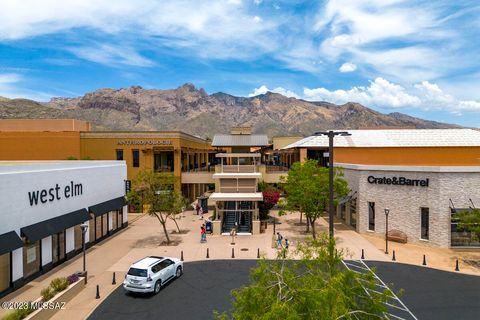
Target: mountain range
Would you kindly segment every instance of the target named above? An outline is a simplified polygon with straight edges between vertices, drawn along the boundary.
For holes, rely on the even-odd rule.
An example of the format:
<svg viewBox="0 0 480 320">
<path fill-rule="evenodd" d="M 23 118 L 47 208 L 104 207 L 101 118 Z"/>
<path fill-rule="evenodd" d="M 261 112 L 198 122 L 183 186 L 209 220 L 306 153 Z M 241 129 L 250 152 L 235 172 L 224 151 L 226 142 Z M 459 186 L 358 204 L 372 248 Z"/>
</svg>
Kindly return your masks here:
<svg viewBox="0 0 480 320">
<path fill-rule="evenodd" d="M 457 128 L 461 126 L 420 119 L 400 113 L 383 114 L 354 102 L 338 105 L 325 102 L 314 102 L 293 98 L 270 92 L 253 97 L 238 97 L 220 92 L 209 95 L 205 91 L 187 83 L 175 89 L 162 90 L 156 89 L 145 89 L 139 86 L 119 89 L 101 89 L 76 98 L 52 98 L 49 102 L 43 103 L 30 100 L 0 98 L 0 118 L 72 118 L 90 121 L 94 130 L 158 131 L 167 130 L 178 130 L 204 137 L 212 137 L 217 133 L 227 133 L 233 126 L 251 126 L 254 133 L 263 133 L 269 136 L 288 135 L 309 135 L 316 131 L 328 129 L 395 128 Z"/>
</svg>

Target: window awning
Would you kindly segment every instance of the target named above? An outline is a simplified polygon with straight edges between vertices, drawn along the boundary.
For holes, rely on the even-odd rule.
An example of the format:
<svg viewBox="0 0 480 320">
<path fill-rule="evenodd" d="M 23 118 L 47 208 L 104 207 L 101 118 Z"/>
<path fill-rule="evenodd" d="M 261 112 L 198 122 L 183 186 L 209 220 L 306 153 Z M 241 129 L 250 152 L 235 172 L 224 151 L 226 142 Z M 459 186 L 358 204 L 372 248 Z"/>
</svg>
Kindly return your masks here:
<svg viewBox="0 0 480 320">
<path fill-rule="evenodd" d="M 2 255 L 9 252 L 19 248 L 23 246 L 23 242 L 16 232 L 15 231 L 11 231 L 0 235 L 0 255 Z"/>
<path fill-rule="evenodd" d="M 25 237 L 32 242 L 37 241 L 46 237 L 62 231 L 66 229 L 76 225 L 84 222 L 90 219 L 90 215 L 86 209 L 81 209 L 76 211 L 60 216 L 21 228 L 21 235 Z"/>
<path fill-rule="evenodd" d="M 99 216 L 111 211 L 120 209 L 124 206 L 126 205 L 125 197 L 122 196 L 114 199 L 97 204 L 89 207 L 89 211 L 93 213 L 95 216 Z"/>
<path fill-rule="evenodd" d="M 472 208 L 449 208 L 451 209 L 451 213 L 457 213 L 467 211 L 472 211 Z"/>
<path fill-rule="evenodd" d="M 216 201 L 263 201 L 263 196 L 262 192 L 250 193 L 221 193 L 215 192 L 210 195 L 209 199 Z"/>
</svg>

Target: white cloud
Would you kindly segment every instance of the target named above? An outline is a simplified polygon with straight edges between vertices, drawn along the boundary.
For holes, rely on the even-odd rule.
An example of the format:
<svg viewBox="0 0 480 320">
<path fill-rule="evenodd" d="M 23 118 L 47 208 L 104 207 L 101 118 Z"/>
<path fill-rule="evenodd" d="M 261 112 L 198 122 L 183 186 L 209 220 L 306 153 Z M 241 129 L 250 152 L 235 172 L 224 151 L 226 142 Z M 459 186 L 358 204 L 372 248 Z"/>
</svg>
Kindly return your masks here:
<svg viewBox="0 0 480 320">
<path fill-rule="evenodd" d="M 154 62 L 142 56 L 133 49 L 132 48 L 117 46 L 103 44 L 90 47 L 86 47 L 70 48 L 69 51 L 70 51 L 80 58 L 98 63 L 110 65 L 121 65 L 119 64 L 135 66 L 146 67 L 154 65 Z"/>
<path fill-rule="evenodd" d="M 316 101 L 325 101 L 339 104 L 343 104 L 349 102 L 357 102 L 369 107 L 374 107 L 386 109 L 415 108 L 426 110 L 442 110 L 457 114 L 463 111 L 480 111 L 480 101 L 458 99 L 444 92 L 438 85 L 425 81 L 408 88 L 393 83 L 379 77 L 372 81 L 368 87 L 357 86 L 347 90 L 329 90 L 325 88 L 304 89 L 303 95 L 305 100 Z"/>
<path fill-rule="evenodd" d="M 356 65 L 352 63 L 347 62 L 343 64 L 342 65 L 339 69 L 339 71 L 343 73 L 347 73 L 355 71 L 357 68 L 357 66 Z"/>
<path fill-rule="evenodd" d="M 262 18 L 258 16 L 254 16 L 253 21 L 254 19 L 254 22 L 258 23 L 262 21 Z"/>
<path fill-rule="evenodd" d="M 0 97 L 12 98 L 19 98 L 30 99 L 38 101 L 46 101 L 50 99 L 53 95 L 48 93 L 30 90 L 23 87 L 23 83 L 26 79 L 22 75 L 14 73 L 4 73 L 0 75 Z"/>
<path fill-rule="evenodd" d="M 259 5 L 264 1 L 262 0 L 255 0 L 253 1 L 255 5 Z"/>
<path fill-rule="evenodd" d="M 459 68 L 477 64 L 474 59 L 459 59 L 460 56 L 468 56 L 471 50 L 460 50 L 464 45 L 465 33 L 460 32 L 458 23 L 453 27 L 449 24 L 451 19 L 444 18 L 452 13 L 448 11 L 446 1 L 438 1 L 427 3 L 421 3 L 405 0 L 329 0 L 324 7 L 320 8 L 313 28 L 317 33 L 327 35 L 321 39 L 320 52 L 328 60 L 334 63 L 342 59 L 346 58 L 361 62 L 366 66 L 362 70 L 369 77 L 376 77 L 380 76 L 404 83 L 410 83 L 417 82 L 421 79 L 432 80 L 437 79 Z"/>
<path fill-rule="evenodd" d="M 111 35 L 121 35 L 124 40 L 128 34 L 136 39 L 141 38 L 150 40 L 151 45 L 165 44 L 180 47 L 188 47 L 214 57 L 231 56 L 248 51 L 251 53 L 272 50 L 276 47 L 268 33 L 276 30 L 276 19 L 270 19 L 261 24 L 251 23 L 252 15 L 240 0 L 219 0 L 207 1 L 185 0 L 155 2 L 147 0 L 132 1 L 128 0 L 44 0 L 40 2 L 36 0 L 10 1 L 0 0 L 2 10 L 0 10 L 0 40 L 14 40 L 68 31 L 79 28 L 88 29 L 90 33 L 101 32 Z"/>
<path fill-rule="evenodd" d="M 258 88 L 255 88 L 253 92 L 248 95 L 250 97 L 259 96 L 257 95 L 265 94 L 268 92 L 278 93 L 283 95 L 287 97 L 291 97 L 298 98 L 300 97 L 295 93 L 282 87 L 278 87 L 274 89 L 269 89 L 267 86 L 263 85 Z"/>
<path fill-rule="evenodd" d="M 9 84 L 18 82 L 21 80 L 21 76 L 19 74 L 11 73 L 6 73 L 4 74 L 0 74 L 0 84 Z"/>
</svg>

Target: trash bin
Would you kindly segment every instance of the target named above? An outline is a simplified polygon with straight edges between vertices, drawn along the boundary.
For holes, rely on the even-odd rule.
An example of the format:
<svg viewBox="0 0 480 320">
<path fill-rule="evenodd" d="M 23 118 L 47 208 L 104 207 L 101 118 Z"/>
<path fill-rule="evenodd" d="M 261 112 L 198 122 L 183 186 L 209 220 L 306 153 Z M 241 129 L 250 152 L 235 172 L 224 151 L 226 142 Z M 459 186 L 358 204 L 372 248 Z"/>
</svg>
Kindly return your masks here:
<svg viewBox="0 0 480 320">
<path fill-rule="evenodd" d="M 211 221 L 207 221 L 205 225 L 206 232 L 210 233 L 210 235 L 213 231 L 212 221 L 211 223 Z"/>
<path fill-rule="evenodd" d="M 206 213 L 208 213 L 208 197 L 204 196 L 199 196 L 201 197 L 197 197 L 198 203 L 201 207 L 203 211 L 204 215 Z"/>
</svg>

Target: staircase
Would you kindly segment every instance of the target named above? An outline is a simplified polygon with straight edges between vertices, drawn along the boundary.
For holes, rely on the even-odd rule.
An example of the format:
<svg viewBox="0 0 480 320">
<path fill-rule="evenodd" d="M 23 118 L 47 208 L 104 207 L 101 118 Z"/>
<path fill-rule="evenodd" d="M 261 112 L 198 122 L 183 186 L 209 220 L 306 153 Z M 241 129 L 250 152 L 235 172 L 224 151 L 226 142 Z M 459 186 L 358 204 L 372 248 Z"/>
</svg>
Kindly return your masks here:
<svg viewBox="0 0 480 320">
<path fill-rule="evenodd" d="M 236 217 L 235 212 L 225 212 L 225 214 L 223 222 L 223 232 L 230 232 L 232 228 L 235 228 L 235 219 Z"/>
<path fill-rule="evenodd" d="M 248 212 L 246 212 L 244 213 L 245 221 L 244 225 L 239 224 L 238 232 L 244 232 L 246 233 L 251 232 L 250 225 L 251 227 L 251 214 Z"/>
</svg>

